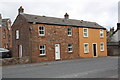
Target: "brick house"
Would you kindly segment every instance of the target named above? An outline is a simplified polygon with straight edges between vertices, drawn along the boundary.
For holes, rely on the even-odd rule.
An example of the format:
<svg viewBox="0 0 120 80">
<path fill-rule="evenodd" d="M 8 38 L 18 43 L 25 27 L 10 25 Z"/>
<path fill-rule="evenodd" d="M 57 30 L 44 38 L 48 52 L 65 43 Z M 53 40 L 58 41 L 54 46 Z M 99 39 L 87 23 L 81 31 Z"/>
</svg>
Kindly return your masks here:
<svg viewBox="0 0 120 80">
<path fill-rule="evenodd" d="M 23 10 L 22 5 L 18 10 L 19 13 L 17 17 L 12 26 L 12 39 L 13 43 L 12 52 L 14 57 L 29 57 L 31 60 L 31 62 L 40 62 L 45 61 L 60 60 L 76 58 L 83 57 L 87 57 L 103 56 L 107 56 L 106 43 L 106 38 L 105 33 L 106 35 L 106 29 L 94 22 L 90 22 L 81 20 L 77 20 L 69 19 L 69 15 L 66 13 L 64 16 L 64 18 L 58 18 L 42 16 L 27 14 L 24 13 L 24 8 Z M 92 49 L 92 45 L 94 46 L 93 51 L 94 49 L 94 56 L 92 56 L 92 50 L 89 51 L 88 50 L 88 46 L 90 50 L 91 49 Z M 96 50 L 101 50 L 96 47 L 101 45 L 102 53 L 98 54 L 100 53 Z M 100 38 L 100 35 L 105 37 Z M 89 39 L 92 41 L 91 43 L 89 40 Z M 96 37 L 94 40 L 94 36 Z M 95 33 L 96 35 L 96 36 L 94 35 Z M 93 45 L 92 43 L 93 41 Z M 90 44 L 90 48 L 89 46 Z M 84 53 L 85 51 L 85 55 Z"/>
<path fill-rule="evenodd" d="M 0 13 L 0 48 L 2 48 L 11 49 L 12 45 L 12 38 L 11 25 L 11 21 L 8 17 L 8 19 L 2 19 L 1 14 Z"/>
</svg>

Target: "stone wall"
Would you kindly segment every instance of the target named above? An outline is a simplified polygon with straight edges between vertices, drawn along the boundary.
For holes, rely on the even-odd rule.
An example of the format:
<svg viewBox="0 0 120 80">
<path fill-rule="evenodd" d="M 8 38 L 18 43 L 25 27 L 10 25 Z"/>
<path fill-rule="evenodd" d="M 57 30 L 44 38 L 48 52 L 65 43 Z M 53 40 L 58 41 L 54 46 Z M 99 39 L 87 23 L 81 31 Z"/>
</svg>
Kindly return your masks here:
<svg viewBox="0 0 120 80">
<path fill-rule="evenodd" d="M 116 56 L 120 55 L 120 42 L 110 42 L 107 44 L 108 52 L 108 56 Z"/>
<path fill-rule="evenodd" d="M 31 62 L 29 57 L 24 57 L 20 58 L 5 58 L 0 60 L 0 65 L 4 65 L 2 66 L 6 65 L 10 65 L 21 64 L 26 64 Z"/>
</svg>

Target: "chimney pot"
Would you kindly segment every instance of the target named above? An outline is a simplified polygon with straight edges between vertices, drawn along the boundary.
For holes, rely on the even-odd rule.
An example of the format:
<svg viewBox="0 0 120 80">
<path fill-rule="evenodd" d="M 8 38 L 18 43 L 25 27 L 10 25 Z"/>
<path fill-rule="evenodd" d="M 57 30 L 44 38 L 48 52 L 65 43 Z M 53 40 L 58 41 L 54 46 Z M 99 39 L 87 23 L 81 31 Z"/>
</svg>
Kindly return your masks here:
<svg viewBox="0 0 120 80">
<path fill-rule="evenodd" d="M 19 7 L 18 12 L 19 14 L 24 13 L 24 10 L 22 6 L 20 6 L 20 9 Z"/>
</svg>

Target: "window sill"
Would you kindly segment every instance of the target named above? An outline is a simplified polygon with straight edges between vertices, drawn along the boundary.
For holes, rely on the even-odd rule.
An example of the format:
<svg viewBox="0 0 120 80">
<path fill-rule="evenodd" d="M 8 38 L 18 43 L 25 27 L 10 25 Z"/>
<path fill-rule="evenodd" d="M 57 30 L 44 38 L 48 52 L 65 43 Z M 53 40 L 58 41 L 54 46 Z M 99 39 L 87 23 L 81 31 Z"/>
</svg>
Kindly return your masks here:
<svg viewBox="0 0 120 80">
<path fill-rule="evenodd" d="M 89 54 L 89 52 L 84 52 L 84 54 Z"/>
<path fill-rule="evenodd" d="M 73 35 L 68 35 L 70 37 Z"/>
<path fill-rule="evenodd" d="M 101 52 L 104 52 L 104 50 L 101 50 Z"/>
<path fill-rule="evenodd" d="M 83 36 L 84 38 L 88 38 L 88 36 Z"/>
<path fill-rule="evenodd" d="M 101 37 L 99 38 L 103 38 L 105 37 Z"/>
<path fill-rule="evenodd" d="M 72 54 L 74 52 L 72 51 L 68 51 L 69 54 Z"/>
<path fill-rule="evenodd" d="M 46 57 L 46 55 L 39 55 L 39 57 Z"/>
</svg>

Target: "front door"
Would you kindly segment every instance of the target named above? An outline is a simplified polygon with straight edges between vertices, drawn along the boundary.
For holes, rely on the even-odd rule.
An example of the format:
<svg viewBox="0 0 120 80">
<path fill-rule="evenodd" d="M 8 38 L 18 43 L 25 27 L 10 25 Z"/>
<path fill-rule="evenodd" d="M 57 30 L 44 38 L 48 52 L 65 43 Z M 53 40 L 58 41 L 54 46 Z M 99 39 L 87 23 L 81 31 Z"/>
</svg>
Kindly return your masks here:
<svg viewBox="0 0 120 80">
<path fill-rule="evenodd" d="M 97 48 L 96 44 L 93 44 L 93 53 L 94 57 L 97 57 Z"/>
<path fill-rule="evenodd" d="M 22 45 L 19 45 L 19 57 L 22 57 Z"/>
<path fill-rule="evenodd" d="M 59 60 L 60 58 L 60 44 L 55 44 L 55 60 Z"/>
</svg>

